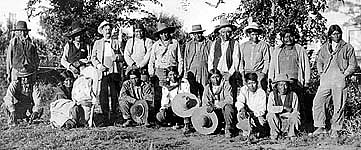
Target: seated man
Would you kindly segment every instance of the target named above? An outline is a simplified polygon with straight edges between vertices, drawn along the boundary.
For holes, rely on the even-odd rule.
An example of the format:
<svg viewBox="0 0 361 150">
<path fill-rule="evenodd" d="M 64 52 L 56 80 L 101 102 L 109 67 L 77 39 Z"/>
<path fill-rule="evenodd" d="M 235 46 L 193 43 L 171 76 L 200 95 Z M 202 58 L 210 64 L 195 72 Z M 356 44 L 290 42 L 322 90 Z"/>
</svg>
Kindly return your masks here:
<svg viewBox="0 0 361 150">
<path fill-rule="evenodd" d="M 232 95 L 231 93 L 232 89 L 229 83 L 224 79 L 222 79 L 222 76 L 220 71 L 216 69 L 211 69 L 208 76 L 210 81 L 207 83 L 209 83 L 205 88 L 202 99 L 202 106 L 207 106 L 207 112 L 210 113 L 214 111 L 221 116 L 223 116 L 223 118 L 225 122 L 225 136 L 228 137 L 232 137 L 234 133 L 234 121 L 236 113 L 236 111 L 233 104 L 233 100 Z"/>
<path fill-rule="evenodd" d="M 172 129 L 179 129 L 182 118 L 176 115 L 172 110 L 171 106 L 171 102 L 175 97 L 177 94 L 182 93 L 190 93 L 190 87 L 189 82 L 185 79 L 184 78 L 180 80 L 178 76 L 178 72 L 177 67 L 173 66 L 171 66 L 167 68 L 167 73 L 166 73 L 168 80 L 162 88 L 161 108 L 160 109 L 156 116 L 157 120 L 162 123 L 166 123 L 171 124 L 173 125 Z M 190 131 L 190 123 L 191 125 L 190 117 L 186 117 L 185 119 L 184 117 L 184 130 L 182 130 L 186 133 Z"/>
<path fill-rule="evenodd" d="M 62 78 L 61 79 L 60 86 L 59 84 L 55 91 L 54 101 L 60 99 L 72 99 L 71 94 L 73 86 L 73 83 L 75 79 L 71 71 L 67 70 L 66 70 L 60 74 Z"/>
<path fill-rule="evenodd" d="M 10 127 L 14 126 L 18 123 L 18 119 L 25 119 L 31 123 L 35 119 L 39 118 L 42 114 L 42 109 L 40 108 L 40 104 L 41 100 L 39 88 L 35 83 L 35 72 L 19 71 L 17 74 L 17 80 L 11 82 L 3 99 L 4 101 L 2 107 L 5 111 L 5 113 L 8 119 L 8 123 Z M 29 117 L 27 114 L 28 111 L 31 115 Z"/>
<path fill-rule="evenodd" d="M 236 127 L 240 128 L 243 132 L 243 136 L 249 136 L 252 132 L 254 128 L 257 133 L 265 135 L 264 134 L 266 121 L 265 117 L 266 109 L 266 94 L 264 90 L 259 86 L 258 81 L 258 77 L 256 73 L 247 73 L 245 76 L 245 81 L 246 85 L 241 88 L 240 93 L 237 98 L 237 103 L 236 101 L 235 105 L 238 111 L 239 126 Z M 243 125 L 240 124 L 245 123 L 240 120 L 242 120 L 248 122 Z M 241 127 L 246 127 L 244 126 L 248 126 L 247 128 L 243 128 Z M 247 130 L 247 129 L 251 129 L 252 130 Z"/>
<path fill-rule="evenodd" d="M 121 126 L 126 127 L 131 126 L 132 122 L 132 120 L 130 112 L 130 107 L 137 101 L 142 100 L 146 100 L 146 101 L 152 108 L 153 100 L 153 94 L 152 90 L 151 85 L 144 81 L 140 80 L 141 76 L 139 69 L 134 69 L 130 71 L 129 72 L 129 77 L 130 79 L 124 82 L 121 89 L 120 94 L 119 101 L 120 109 L 125 120 L 125 123 Z M 146 118 L 145 126 L 147 127 L 151 126 L 150 125 L 148 121 L 148 118 Z"/>
<path fill-rule="evenodd" d="M 300 124 L 300 120 L 299 105 L 298 98 L 295 92 L 289 90 L 289 83 L 291 81 L 286 74 L 281 74 L 275 79 L 276 85 L 276 89 L 270 93 L 267 107 L 268 113 L 266 117 L 270 127 L 270 133 L 271 139 L 276 139 L 280 136 L 282 132 L 287 133 L 287 136 L 291 138 L 291 139 L 296 137 L 296 133 L 298 129 Z"/>
</svg>

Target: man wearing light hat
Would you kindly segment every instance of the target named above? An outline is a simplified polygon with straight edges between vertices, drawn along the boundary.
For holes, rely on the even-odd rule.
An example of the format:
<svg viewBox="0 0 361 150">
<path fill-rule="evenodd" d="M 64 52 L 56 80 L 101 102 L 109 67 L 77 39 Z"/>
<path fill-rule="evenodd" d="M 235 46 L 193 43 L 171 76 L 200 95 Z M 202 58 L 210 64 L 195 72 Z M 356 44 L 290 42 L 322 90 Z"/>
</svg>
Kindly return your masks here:
<svg viewBox="0 0 361 150">
<path fill-rule="evenodd" d="M 153 43 L 153 41 L 145 36 L 145 32 L 146 30 L 142 23 L 138 23 L 133 26 L 133 37 L 129 39 L 128 40 L 125 47 L 124 54 L 124 59 L 128 66 L 128 68 L 147 68 L 150 57 L 151 52 Z"/>
<path fill-rule="evenodd" d="M 62 56 L 61 59 L 61 63 L 66 69 L 71 71 L 75 76 L 79 75 L 80 71 L 80 66 L 86 63 L 87 61 L 88 50 L 88 46 L 85 42 L 84 37 L 85 28 L 81 27 L 80 22 L 73 22 L 72 26 L 72 30 L 68 33 L 65 36 L 69 38 L 69 40 L 64 47 L 64 51 Z"/>
<path fill-rule="evenodd" d="M 175 27 L 170 27 L 164 23 L 159 22 L 157 25 L 157 30 L 154 34 L 160 37 L 160 39 L 154 43 L 152 47 L 152 51 L 149 63 L 148 69 L 150 76 L 157 76 L 159 79 L 159 85 L 161 86 L 165 85 L 166 81 L 166 69 L 171 66 L 174 66 L 178 68 L 178 72 L 182 75 L 183 63 L 183 59 L 178 41 L 176 39 L 172 39 L 171 34 L 175 31 Z"/>
<path fill-rule="evenodd" d="M 234 72 L 238 70 L 237 66 L 234 66 L 236 65 L 239 58 L 237 57 L 239 52 L 239 46 L 238 41 L 231 38 L 232 33 L 236 28 L 237 27 L 229 23 L 229 21 L 225 18 L 221 18 L 220 20 L 220 24 L 215 30 L 215 32 L 219 32 L 220 34 L 220 38 L 217 38 L 212 44 L 209 52 L 208 61 L 208 70 L 215 69 L 216 69 L 222 72 L 222 74 L 227 75 L 226 78 L 227 78 L 234 73 Z"/>
<path fill-rule="evenodd" d="M 193 73 L 195 77 L 197 82 L 200 83 L 205 86 L 207 82 L 208 78 L 208 62 L 207 64 L 208 56 L 211 45 L 212 42 L 206 39 L 203 35 L 204 30 L 203 30 L 201 25 L 192 25 L 192 30 L 189 34 L 193 36 L 192 40 L 186 43 L 184 53 L 184 73 L 188 72 L 188 71 Z"/>
<path fill-rule="evenodd" d="M 2 107 L 5 111 L 5 113 L 8 118 L 8 123 L 11 127 L 18 123 L 18 119 L 25 119 L 31 123 L 34 119 L 40 118 L 42 114 L 42 109 L 40 108 L 40 104 L 41 100 L 40 91 L 38 87 L 34 82 L 35 78 L 35 71 L 26 70 L 22 70 L 17 73 L 17 80 L 11 82 L 3 99 L 4 101 Z M 27 112 L 31 114 L 29 117 L 27 114 Z"/>
<path fill-rule="evenodd" d="M 27 28 L 27 23 L 24 21 L 18 21 L 15 27 L 15 29 L 11 30 L 16 32 L 15 37 L 11 39 L 8 47 L 6 60 L 7 80 L 9 82 L 18 80 L 17 75 L 18 72 L 31 71 L 35 72 L 38 68 L 39 64 L 39 58 L 36 47 L 34 44 L 31 40 L 28 34 L 30 30 L 30 29 Z"/>
<path fill-rule="evenodd" d="M 287 133 L 287 137 L 293 139 L 295 138 L 300 125 L 300 121 L 299 104 L 298 97 L 295 92 L 289 90 L 289 82 L 291 82 L 287 74 L 281 74 L 277 76 L 275 81 L 274 81 L 276 85 L 276 89 L 270 93 L 267 106 L 268 113 L 266 117 L 270 127 L 270 133 L 271 139 L 276 139 L 284 133 Z"/>
<path fill-rule="evenodd" d="M 96 95 L 99 95 L 99 101 L 101 108 L 102 114 L 111 122 L 106 122 L 111 124 L 113 120 L 111 120 L 116 114 L 116 109 L 118 106 L 118 96 L 120 89 L 121 75 L 122 69 L 123 55 L 121 49 L 121 41 L 115 39 L 111 39 L 111 35 L 113 26 L 110 22 L 104 21 L 98 26 L 98 33 L 102 34 L 103 38 L 99 40 L 95 41 L 92 51 L 91 61 L 98 71 L 99 80 Z M 111 102 L 111 106 L 109 109 L 109 96 Z"/>
<path fill-rule="evenodd" d="M 265 42 L 259 39 L 259 35 L 262 33 L 262 30 L 258 24 L 254 22 L 252 22 L 246 27 L 243 30 L 246 35 L 249 36 L 249 41 L 244 42 L 240 45 L 239 60 L 239 70 L 241 73 L 244 80 L 244 74 L 251 72 L 257 73 L 259 84 L 259 86 L 261 86 L 263 90 L 267 90 L 267 80 L 266 76 L 268 71 L 270 56 L 270 54 L 269 45 Z M 238 61 L 235 62 L 238 63 Z M 235 65 L 238 66 L 238 64 Z"/>
</svg>

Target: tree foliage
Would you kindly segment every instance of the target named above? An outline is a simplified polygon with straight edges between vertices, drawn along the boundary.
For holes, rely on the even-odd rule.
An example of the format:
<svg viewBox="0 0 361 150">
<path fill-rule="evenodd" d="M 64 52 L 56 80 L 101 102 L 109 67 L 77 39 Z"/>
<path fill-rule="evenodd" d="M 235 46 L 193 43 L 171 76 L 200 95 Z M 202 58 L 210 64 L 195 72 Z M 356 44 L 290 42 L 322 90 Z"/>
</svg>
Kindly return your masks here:
<svg viewBox="0 0 361 150">
<path fill-rule="evenodd" d="M 327 8 L 327 4 L 326 0 L 240 0 L 240 4 L 236 12 L 232 13 L 224 14 L 215 18 L 215 19 L 219 19 L 219 17 L 224 16 L 229 19 L 240 27 L 235 33 L 239 35 L 243 35 L 242 30 L 248 23 L 250 18 L 252 18 L 252 21 L 257 23 L 263 26 L 265 40 L 272 45 L 274 45 L 277 33 L 279 33 L 283 28 L 291 25 L 296 27 L 300 33 L 299 44 L 305 44 L 308 42 L 321 37 L 326 29 L 325 25 L 326 19 L 320 13 Z"/>
</svg>

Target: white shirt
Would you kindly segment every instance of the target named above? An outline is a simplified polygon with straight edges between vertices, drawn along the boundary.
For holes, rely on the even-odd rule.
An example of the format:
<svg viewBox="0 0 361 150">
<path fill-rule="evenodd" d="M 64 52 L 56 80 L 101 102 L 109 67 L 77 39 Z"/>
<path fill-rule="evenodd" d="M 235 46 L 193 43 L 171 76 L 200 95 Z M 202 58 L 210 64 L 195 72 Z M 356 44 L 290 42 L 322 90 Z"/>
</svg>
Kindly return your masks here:
<svg viewBox="0 0 361 150">
<path fill-rule="evenodd" d="M 239 111 L 246 106 L 252 111 L 256 117 L 262 116 L 265 114 L 266 110 L 267 103 L 266 99 L 266 95 L 265 91 L 261 88 L 259 88 L 255 91 L 257 92 L 251 92 L 249 91 L 247 86 L 243 86 L 240 90 L 240 94 L 237 97 L 237 101 L 235 104 L 236 107 L 238 111 Z"/>
<path fill-rule="evenodd" d="M 177 94 L 182 93 L 190 93 L 190 85 L 187 79 L 182 79 L 180 86 L 177 87 L 170 91 L 166 87 L 162 87 L 162 91 L 161 108 L 159 109 L 164 109 L 166 105 L 172 104 L 171 103 L 171 102 Z"/>
<path fill-rule="evenodd" d="M 227 66 L 226 55 L 227 49 L 229 45 L 229 41 L 221 41 L 221 51 L 222 55 L 221 56 L 218 64 L 217 69 L 222 72 L 227 72 L 231 74 L 232 74 L 235 72 L 236 68 L 235 64 L 239 64 L 238 63 L 237 59 L 240 59 L 237 57 L 239 54 L 239 45 L 237 40 L 235 40 L 233 53 L 232 56 L 233 61 L 232 65 L 229 70 Z M 214 41 L 211 46 L 211 47 L 208 59 L 208 69 L 210 70 L 214 68 L 213 63 L 214 60 L 215 46 L 216 41 Z M 237 63 L 235 62 L 236 60 L 237 62 Z M 238 69 L 238 66 L 237 67 Z"/>
</svg>

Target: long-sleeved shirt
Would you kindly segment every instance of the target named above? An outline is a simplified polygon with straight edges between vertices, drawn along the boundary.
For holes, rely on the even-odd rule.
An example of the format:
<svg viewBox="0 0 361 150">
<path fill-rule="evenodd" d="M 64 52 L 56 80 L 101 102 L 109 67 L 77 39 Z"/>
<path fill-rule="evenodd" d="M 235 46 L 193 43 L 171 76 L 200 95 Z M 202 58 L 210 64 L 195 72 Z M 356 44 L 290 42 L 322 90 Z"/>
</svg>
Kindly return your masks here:
<svg viewBox="0 0 361 150">
<path fill-rule="evenodd" d="M 215 49 L 217 41 L 216 39 L 212 44 L 210 50 L 208 58 L 208 70 L 210 70 L 216 67 L 217 67 L 218 70 L 222 72 L 227 72 L 231 74 L 237 70 L 238 70 L 237 66 L 235 66 L 239 61 L 237 56 L 239 56 L 239 45 L 238 41 L 235 40 L 233 48 L 232 58 L 233 60 L 232 66 L 228 69 L 227 64 L 226 55 L 227 49 L 229 45 L 229 41 L 225 41 L 221 40 L 221 56 L 217 66 L 212 66 L 214 65 L 213 63 L 215 55 Z"/>
<path fill-rule="evenodd" d="M 231 93 L 232 89 L 229 83 L 227 82 L 225 82 L 220 84 L 218 91 L 214 92 L 213 91 L 213 86 L 210 85 L 212 84 L 208 84 L 205 88 L 202 99 L 202 106 L 213 106 L 219 108 L 223 108 L 226 104 L 230 104 L 233 105 L 233 98 Z"/>
<path fill-rule="evenodd" d="M 162 87 L 162 93 L 161 104 L 161 108 L 159 109 L 162 109 L 166 107 L 171 104 L 171 102 L 177 94 L 182 93 L 190 93 L 190 87 L 189 83 L 186 79 L 182 79 L 180 85 L 177 87 L 171 90 L 170 90 L 166 87 Z"/>
<path fill-rule="evenodd" d="M 264 41 L 260 41 L 257 43 L 250 41 L 249 41 L 242 43 L 240 46 L 240 51 L 237 56 L 240 61 L 238 67 L 239 65 L 239 71 L 241 72 L 243 71 L 260 72 L 267 74 L 269 66 L 270 58 L 270 54 L 269 45 L 265 42 Z"/>
<path fill-rule="evenodd" d="M 149 74 L 152 75 L 154 74 L 155 68 L 167 68 L 171 66 L 177 66 L 180 74 L 182 73 L 183 65 L 183 59 L 178 41 L 174 39 L 170 40 L 172 41 L 163 41 L 159 40 L 154 43 L 152 47 L 152 50 L 148 67 Z"/>
<path fill-rule="evenodd" d="M 133 102 L 133 103 L 138 100 L 142 100 L 153 101 L 153 94 L 152 90 L 151 85 L 145 82 L 141 81 L 141 84 L 138 86 L 135 85 L 135 83 L 129 80 L 128 80 L 124 82 L 120 91 L 120 95 L 119 100 L 127 99 L 129 102 Z"/>
<path fill-rule="evenodd" d="M 270 113 L 276 113 L 274 114 L 282 113 L 284 109 L 284 106 L 282 105 L 280 106 L 276 105 L 275 96 L 274 97 L 274 92 L 271 92 L 269 96 L 267 107 L 267 111 Z M 298 98 L 295 92 L 291 92 L 292 96 L 292 105 L 291 105 L 293 110 L 292 113 L 300 112 L 299 111 L 299 103 Z M 281 97 L 280 97 L 283 104 L 285 104 L 286 95 L 281 95 Z"/>
<path fill-rule="evenodd" d="M 254 92 L 249 91 L 247 86 L 243 86 L 240 90 L 240 94 L 237 96 L 237 100 L 235 104 L 236 107 L 238 111 L 239 111 L 246 106 L 247 107 L 253 112 L 256 117 L 263 116 L 264 114 L 265 116 L 267 99 L 265 91 L 261 88 L 259 88 Z"/>
<path fill-rule="evenodd" d="M 142 39 L 136 38 L 135 37 L 128 39 L 128 40 L 125 47 L 124 54 L 124 59 L 128 66 L 132 66 L 134 64 L 142 68 L 148 65 L 152 48 L 153 42 L 152 40 L 148 38 Z"/>
<path fill-rule="evenodd" d="M 32 105 L 33 102 L 33 106 L 32 111 L 34 112 L 38 112 L 40 107 L 41 98 L 40 93 L 38 86 L 34 85 L 32 87 L 32 93 L 28 96 L 23 95 L 21 92 L 21 88 L 20 82 L 16 81 L 12 81 L 9 86 L 7 90 L 6 94 L 3 99 L 5 104 L 7 107 L 9 111 L 15 111 L 15 104 L 20 103 L 20 104 L 31 105 Z"/>
</svg>

